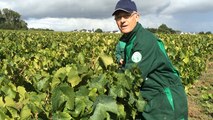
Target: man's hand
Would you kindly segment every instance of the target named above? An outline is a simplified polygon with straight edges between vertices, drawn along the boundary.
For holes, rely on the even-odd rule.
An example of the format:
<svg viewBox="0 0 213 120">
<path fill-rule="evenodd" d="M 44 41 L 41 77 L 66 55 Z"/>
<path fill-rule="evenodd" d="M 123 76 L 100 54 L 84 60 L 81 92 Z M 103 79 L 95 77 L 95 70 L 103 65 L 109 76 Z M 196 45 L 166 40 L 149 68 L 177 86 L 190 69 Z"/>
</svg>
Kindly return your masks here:
<svg viewBox="0 0 213 120">
<path fill-rule="evenodd" d="M 119 63 L 122 65 L 124 64 L 124 60 L 122 59 L 121 58 Z"/>
</svg>

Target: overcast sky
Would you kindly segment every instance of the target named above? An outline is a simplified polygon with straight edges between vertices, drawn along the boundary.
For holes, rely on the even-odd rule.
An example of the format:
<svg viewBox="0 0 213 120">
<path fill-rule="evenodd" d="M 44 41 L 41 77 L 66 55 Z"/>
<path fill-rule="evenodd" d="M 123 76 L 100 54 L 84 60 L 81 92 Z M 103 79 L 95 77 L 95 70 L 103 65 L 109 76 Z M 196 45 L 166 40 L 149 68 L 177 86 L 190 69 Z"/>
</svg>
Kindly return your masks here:
<svg viewBox="0 0 213 120">
<path fill-rule="evenodd" d="M 69 31 L 77 29 L 95 29 L 100 28 L 105 31 L 118 30 L 113 17 L 111 15 L 118 0 L 0 0 L 0 9 L 7 8 L 11 9 L 17 12 L 21 15 L 23 20 L 27 22 L 29 28 L 47 28 L 52 29 L 56 31 Z M 206 32 L 209 31 L 213 32 L 213 0 L 134 0 L 137 6 L 138 10 L 140 14 L 140 22 L 144 27 L 155 28 L 159 27 L 161 24 L 165 24 L 172 29 L 187 32 L 198 32 L 202 31 Z"/>
</svg>

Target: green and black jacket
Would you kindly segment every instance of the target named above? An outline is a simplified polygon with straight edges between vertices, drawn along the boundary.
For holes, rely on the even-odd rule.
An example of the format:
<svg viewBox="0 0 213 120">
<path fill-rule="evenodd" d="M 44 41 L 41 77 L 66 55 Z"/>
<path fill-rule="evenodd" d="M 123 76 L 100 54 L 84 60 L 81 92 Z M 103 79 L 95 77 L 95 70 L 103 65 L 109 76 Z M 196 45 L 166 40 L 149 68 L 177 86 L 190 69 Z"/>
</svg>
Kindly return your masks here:
<svg viewBox="0 0 213 120">
<path fill-rule="evenodd" d="M 124 68 L 131 69 L 132 65 L 136 63 L 141 71 L 141 75 L 144 80 L 143 84 L 141 86 L 142 95 L 144 99 L 148 101 L 148 105 L 147 105 L 143 114 L 144 118 L 151 120 L 158 119 L 175 119 L 173 120 L 180 119 L 187 119 L 187 102 L 185 92 L 180 79 L 179 73 L 173 66 L 164 48 L 163 42 L 150 32 L 146 30 L 138 22 L 136 26 L 131 33 L 125 34 L 121 37 L 120 41 L 125 42 L 124 55 L 124 59 L 125 63 Z M 165 111 L 159 109 L 165 109 L 165 107 L 169 107 Z M 134 60 L 136 57 L 136 61 Z M 166 99 L 166 104 L 165 102 Z"/>
</svg>

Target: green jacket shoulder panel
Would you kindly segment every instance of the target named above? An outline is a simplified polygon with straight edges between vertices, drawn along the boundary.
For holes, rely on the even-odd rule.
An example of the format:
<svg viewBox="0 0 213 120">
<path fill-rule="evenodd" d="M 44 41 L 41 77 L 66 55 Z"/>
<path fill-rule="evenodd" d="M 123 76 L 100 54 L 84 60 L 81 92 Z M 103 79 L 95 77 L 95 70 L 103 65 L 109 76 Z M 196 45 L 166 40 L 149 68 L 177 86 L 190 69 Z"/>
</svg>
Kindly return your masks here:
<svg viewBox="0 0 213 120">
<path fill-rule="evenodd" d="M 167 79 L 175 79 L 175 80 L 179 79 L 179 76 L 177 74 L 177 70 L 174 69 L 172 65 L 170 60 L 169 60 L 167 55 L 164 49 L 164 46 L 160 46 L 158 42 L 162 43 L 162 41 L 158 39 L 155 35 L 145 29 L 144 29 L 139 23 L 135 29 L 135 34 L 132 34 L 135 36 L 134 45 L 133 45 L 131 49 L 127 50 L 126 48 L 126 53 L 130 52 L 130 57 L 126 59 L 126 61 L 125 68 L 129 69 L 134 63 L 132 59 L 131 59 L 134 55 L 134 53 L 139 52 L 143 58 L 137 63 L 141 71 L 141 74 L 144 80 L 148 78 L 152 78 L 161 83 L 157 85 L 166 86 L 168 86 L 168 81 L 164 80 Z M 127 46 L 125 47 L 128 47 L 128 43 Z M 130 37 L 133 38 L 134 38 L 134 37 Z"/>
</svg>

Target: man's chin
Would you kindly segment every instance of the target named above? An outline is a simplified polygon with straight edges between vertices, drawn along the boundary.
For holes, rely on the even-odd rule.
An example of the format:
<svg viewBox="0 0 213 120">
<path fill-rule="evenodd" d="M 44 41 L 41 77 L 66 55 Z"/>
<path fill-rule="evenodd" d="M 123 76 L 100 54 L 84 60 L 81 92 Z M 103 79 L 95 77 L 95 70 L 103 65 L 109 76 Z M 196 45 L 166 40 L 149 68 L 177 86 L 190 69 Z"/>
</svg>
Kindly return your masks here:
<svg viewBox="0 0 213 120">
<path fill-rule="evenodd" d="M 121 32 L 125 34 L 131 32 L 127 29 L 121 29 Z"/>
</svg>

